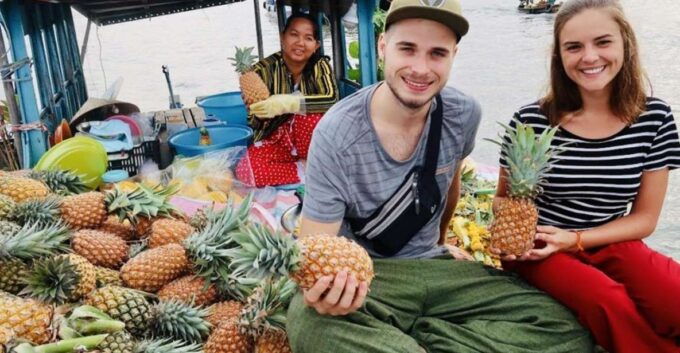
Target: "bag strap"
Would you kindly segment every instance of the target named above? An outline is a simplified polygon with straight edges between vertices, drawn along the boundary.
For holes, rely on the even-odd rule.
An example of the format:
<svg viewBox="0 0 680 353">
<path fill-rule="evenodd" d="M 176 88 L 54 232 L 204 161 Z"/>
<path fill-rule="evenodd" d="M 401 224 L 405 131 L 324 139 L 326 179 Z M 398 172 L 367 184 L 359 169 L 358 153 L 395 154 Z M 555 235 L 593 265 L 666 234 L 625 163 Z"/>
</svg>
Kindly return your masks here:
<svg viewBox="0 0 680 353">
<path fill-rule="evenodd" d="M 431 116 L 430 129 L 429 127 L 428 139 L 426 143 L 425 162 L 423 172 L 424 176 L 432 178 L 435 176 L 439 153 L 443 115 L 443 104 L 440 93 L 435 96 L 436 105 L 435 110 Z"/>
</svg>

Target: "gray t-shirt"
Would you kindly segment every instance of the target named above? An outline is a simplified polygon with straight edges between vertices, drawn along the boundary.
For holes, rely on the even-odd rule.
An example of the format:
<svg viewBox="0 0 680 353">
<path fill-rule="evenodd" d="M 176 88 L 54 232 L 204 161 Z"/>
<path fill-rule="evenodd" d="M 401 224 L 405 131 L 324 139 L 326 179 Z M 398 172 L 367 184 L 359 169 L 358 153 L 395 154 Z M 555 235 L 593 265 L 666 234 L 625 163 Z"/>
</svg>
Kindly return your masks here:
<svg viewBox="0 0 680 353">
<path fill-rule="evenodd" d="M 303 214 L 307 218 L 318 222 L 329 223 L 344 220 L 339 234 L 356 241 L 367 249 L 371 256 L 380 257 L 372 248 L 370 242 L 355 237 L 344 218 L 364 218 L 369 216 L 393 194 L 414 166 L 424 164 L 426 142 L 431 120 L 429 116 L 413 156 L 405 161 L 396 161 L 382 148 L 369 115 L 370 101 L 379 83 L 363 89 L 335 104 L 324 116 L 314 131 L 306 168 L 306 185 Z M 458 162 L 471 153 L 481 116 L 481 108 L 476 100 L 451 87 L 445 87 L 441 93 L 444 106 L 441 140 L 436 177 L 442 196 L 442 205 L 437 213 L 394 257 L 401 258 L 430 258 L 444 254 L 447 249 L 437 245 L 441 215 L 445 207 L 447 194 Z"/>
</svg>

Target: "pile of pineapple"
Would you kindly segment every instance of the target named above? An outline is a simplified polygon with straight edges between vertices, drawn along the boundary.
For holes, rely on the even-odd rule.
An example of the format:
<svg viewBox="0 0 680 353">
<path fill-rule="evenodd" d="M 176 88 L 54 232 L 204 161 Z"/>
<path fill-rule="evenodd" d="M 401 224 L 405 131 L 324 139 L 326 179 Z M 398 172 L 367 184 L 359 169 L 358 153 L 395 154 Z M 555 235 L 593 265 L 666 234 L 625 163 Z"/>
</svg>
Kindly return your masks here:
<svg viewBox="0 0 680 353">
<path fill-rule="evenodd" d="M 454 216 L 449 224 L 447 240 L 448 244 L 457 246 L 471 254 L 475 260 L 497 268 L 501 268 L 500 258 L 488 251 L 491 240 L 489 228 L 493 220 L 492 206 L 493 202 L 493 193 L 495 189 L 495 182 L 480 178 L 476 171 L 475 164 L 466 158 L 461 174 L 462 185 L 461 196 L 455 209 Z"/>
<path fill-rule="evenodd" d="M 290 352 L 285 331 L 285 308 L 299 287 L 306 288 L 318 278 L 345 270 L 368 282 L 373 278 L 372 262 L 363 248 L 341 237 L 316 236 L 299 240 L 273 231 L 249 220 L 252 196 L 246 197 L 238 208 L 231 205 L 220 210 L 206 208 L 188 218 L 170 204 L 169 199 L 177 190 L 177 186 L 151 187 L 139 184 L 132 190 L 115 189 L 105 192 L 87 191 L 78 177 L 67 171 L 33 173 L 23 176 L 0 173 L 0 352 L 38 352 L 185 353 Z M 94 319 L 74 321 L 67 318 L 85 307 Z"/>
</svg>

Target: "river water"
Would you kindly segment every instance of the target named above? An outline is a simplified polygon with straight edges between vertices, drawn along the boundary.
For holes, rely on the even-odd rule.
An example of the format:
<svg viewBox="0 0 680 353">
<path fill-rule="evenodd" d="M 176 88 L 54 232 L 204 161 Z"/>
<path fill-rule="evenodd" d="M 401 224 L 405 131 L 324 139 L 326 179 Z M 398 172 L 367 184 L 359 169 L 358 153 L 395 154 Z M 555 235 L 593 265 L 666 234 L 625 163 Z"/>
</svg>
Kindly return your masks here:
<svg viewBox="0 0 680 353">
<path fill-rule="evenodd" d="M 118 76 L 125 79 L 118 98 L 135 103 L 144 111 L 168 108 L 168 89 L 160 67 L 164 64 L 169 66 L 175 94 L 179 94 L 183 104 L 190 106 L 198 96 L 238 89 L 237 77 L 226 58 L 234 54 L 234 46 L 256 46 L 253 2 L 246 2 L 92 29 L 84 67 L 90 96 L 99 96 Z M 479 134 L 479 142 L 472 156 L 479 161 L 495 165 L 498 151 L 493 145 L 480 139 L 495 136 L 499 131 L 496 121 L 507 122 L 516 108 L 540 97 L 546 85 L 553 14 L 534 15 L 522 14 L 516 10 L 516 2 L 507 0 L 463 0 L 463 9 L 471 24 L 471 30 L 461 43 L 449 83 L 474 96 L 481 102 L 484 112 Z M 640 43 L 643 62 L 653 87 L 653 94 L 669 102 L 678 113 L 680 106 L 680 0 L 622 0 L 624 7 L 636 31 Z M 653 247 L 680 260 L 680 171 L 671 174 L 668 192 L 657 231 L 646 241 Z M 279 49 L 275 15 L 263 11 L 262 20 L 265 56 Z M 74 12 L 78 36 L 81 42 L 85 32 L 86 19 Z"/>
</svg>

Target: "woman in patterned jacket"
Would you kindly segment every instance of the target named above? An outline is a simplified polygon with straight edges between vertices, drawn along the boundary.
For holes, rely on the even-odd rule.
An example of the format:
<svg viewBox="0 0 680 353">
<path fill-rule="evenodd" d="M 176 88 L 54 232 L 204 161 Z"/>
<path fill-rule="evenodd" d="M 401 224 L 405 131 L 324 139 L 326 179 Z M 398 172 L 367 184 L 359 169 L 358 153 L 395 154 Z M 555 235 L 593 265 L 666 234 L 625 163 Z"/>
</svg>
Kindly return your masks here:
<svg viewBox="0 0 680 353">
<path fill-rule="evenodd" d="M 237 176 L 241 181 L 258 186 L 290 184 L 299 182 L 297 161 L 306 159 L 312 132 L 321 117 L 338 99 L 337 85 L 328 57 L 319 55 L 320 33 L 316 20 L 308 14 L 298 13 L 289 17 L 281 35 L 281 50 L 255 64 L 253 69 L 262 79 L 271 94 L 269 99 L 250 105 L 249 125 L 254 129 L 254 143 L 248 150 L 248 156 L 242 160 L 236 170 Z"/>
</svg>

